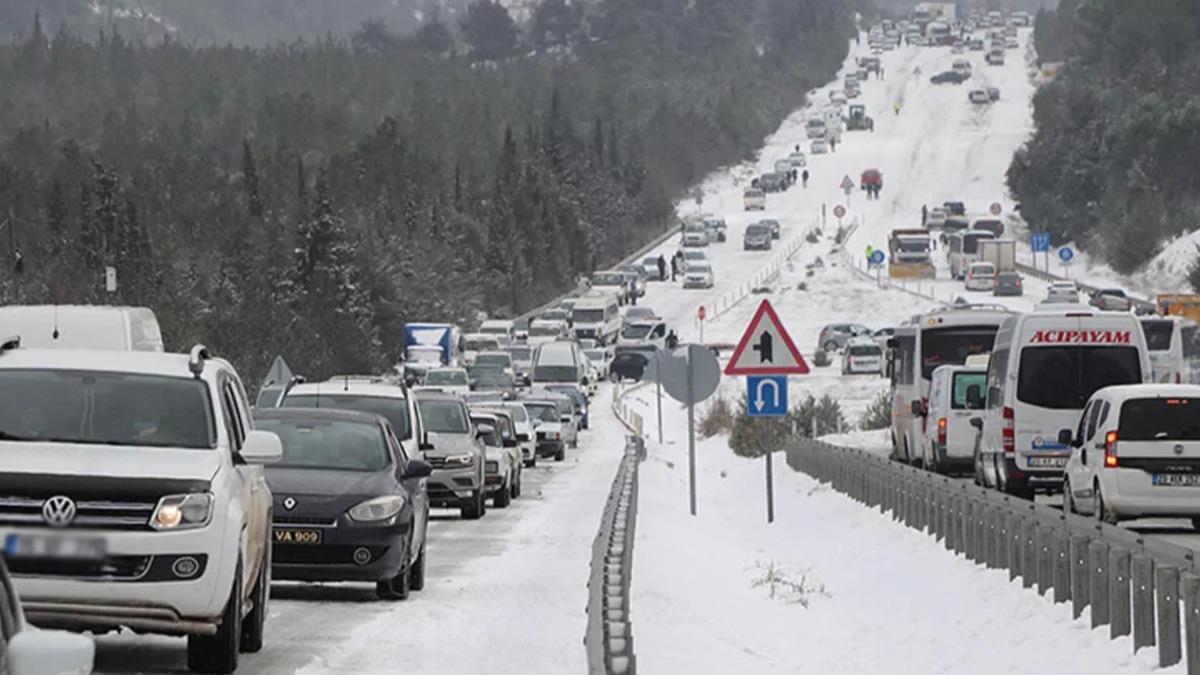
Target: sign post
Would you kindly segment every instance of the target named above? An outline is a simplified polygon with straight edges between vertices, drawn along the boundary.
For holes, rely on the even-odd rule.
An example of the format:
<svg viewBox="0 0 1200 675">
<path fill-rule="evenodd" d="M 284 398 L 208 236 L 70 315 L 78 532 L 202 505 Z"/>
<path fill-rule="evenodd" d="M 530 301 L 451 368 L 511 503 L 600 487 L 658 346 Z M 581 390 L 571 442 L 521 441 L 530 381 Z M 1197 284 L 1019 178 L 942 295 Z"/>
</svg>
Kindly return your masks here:
<svg viewBox="0 0 1200 675">
<path fill-rule="evenodd" d="M 699 339 L 702 344 L 704 342 L 703 333 L 706 316 L 706 309 L 704 305 L 699 305 L 697 312 L 697 316 L 699 323 Z"/>
<path fill-rule="evenodd" d="M 846 197 L 848 203 L 854 187 L 854 183 L 849 175 L 845 175 L 841 181 L 840 186 Z"/>
<path fill-rule="evenodd" d="M 764 299 L 742 335 L 725 370 L 725 375 L 747 375 L 747 415 L 768 418 L 786 416 L 788 409 L 787 375 L 792 374 L 801 375 L 809 373 L 808 367 L 768 300 Z M 773 523 L 774 519 L 772 458 L 774 447 L 773 421 L 768 419 L 765 435 L 765 458 L 767 509 L 767 523 Z"/>
<path fill-rule="evenodd" d="M 842 219 L 846 213 L 846 207 L 839 204 L 834 207 L 833 212 L 835 216 L 838 220 L 838 224 L 839 230 L 842 226 Z"/>
<path fill-rule="evenodd" d="M 878 286 L 882 287 L 881 275 L 882 267 L 885 259 L 885 255 L 882 250 L 877 249 L 872 251 L 869 259 L 870 265 L 874 267 L 876 271 L 877 281 Z"/>
<path fill-rule="evenodd" d="M 1069 246 L 1064 246 L 1058 250 L 1058 256 L 1062 264 L 1064 277 L 1069 278 L 1068 267 L 1074 256 L 1073 250 Z"/>
<path fill-rule="evenodd" d="M 1030 236 L 1031 251 L 1033 255 L 1034 268 L 1037 269 L 1037 253 L 1041 252 L 1046 254 L 1047 258 L 1046 271 L 1049 274 L 1049 267 L 1048 258 L 1050 246 L 1050 236 L 1048 232 L 1033 232 Z"/>
<path fill-rule="evenodd" d="M 688 344 L 673 352 L 662 351 L 657 366 L 657 374 L 662 385 L 671 397 L 687 405 L 688 413 L 689 497 L 691 515 L 695 516 L 697 512 L 695 457 L 694 412 L 695 403 L 705 400 L 715 392 L 720 382 L 721 370 L 715 354 L 703 345 Z"/>
</svg>

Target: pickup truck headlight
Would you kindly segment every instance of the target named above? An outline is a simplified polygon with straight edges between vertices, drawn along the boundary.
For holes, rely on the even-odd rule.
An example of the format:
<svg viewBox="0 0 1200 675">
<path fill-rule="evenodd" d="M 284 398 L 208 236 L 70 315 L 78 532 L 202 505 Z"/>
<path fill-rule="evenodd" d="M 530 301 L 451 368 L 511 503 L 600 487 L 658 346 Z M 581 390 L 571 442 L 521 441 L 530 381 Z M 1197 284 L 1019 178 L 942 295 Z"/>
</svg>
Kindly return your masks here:
<svg viewBox="0 0 1200 675">
<path fill-rule="evenodd" d="M 448 468 L 458 468 L 472 466 L 475 461 L 475 456 L 471 454 L 449 455 L 445 460 L 445 466 Z"/>
<path fill-rule="evenodd" d="M 349 509 L 348 514 L 351 519 L 358 522 L 376 522 L 388 520 L 399 514 L 405 503 L 405 498 L 400 495 L 389 495 L 364 501 Z"/>
<path fill-rule="evenodd" d="M 149 523 L 152 528 L 158 531 L 192 529 L 202 527 L 208 524 L 212 513 L 213 497 L 212 493 L 194 493 L 188 494 L 163 496 L 159 501 Z"/>
</svg>

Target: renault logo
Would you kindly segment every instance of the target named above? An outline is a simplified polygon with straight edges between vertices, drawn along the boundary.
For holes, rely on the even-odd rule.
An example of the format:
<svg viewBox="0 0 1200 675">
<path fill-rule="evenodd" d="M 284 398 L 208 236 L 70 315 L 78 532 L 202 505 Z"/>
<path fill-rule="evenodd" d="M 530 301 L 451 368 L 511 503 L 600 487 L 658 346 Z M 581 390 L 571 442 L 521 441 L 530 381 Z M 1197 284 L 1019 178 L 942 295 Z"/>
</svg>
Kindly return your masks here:
<svg viewBox="0 0 1200 675">
<path fill-rule="evenodd" d="M 75 519 L 77 510 L 76 505 L 69 497 L 59 495 L 50 497 L 42 504 L 42 517 L 48 525 L 55 527 L 63 527 L 68 525 Z"/>
<path fill-rule="evenodd" d="M 1173 449 L 1173 450 L 1176 455 L 1180 455 L 1184 452 L 1184 447 L 1180 444 L 1176 444 Z"/>
<path fill-rule="evenodd" d="M 283 505 L 285 509 L 289 511 L 294 509 L 296 505 L 296 499 L 289 497 L 283 500 Z"/>
</svg>

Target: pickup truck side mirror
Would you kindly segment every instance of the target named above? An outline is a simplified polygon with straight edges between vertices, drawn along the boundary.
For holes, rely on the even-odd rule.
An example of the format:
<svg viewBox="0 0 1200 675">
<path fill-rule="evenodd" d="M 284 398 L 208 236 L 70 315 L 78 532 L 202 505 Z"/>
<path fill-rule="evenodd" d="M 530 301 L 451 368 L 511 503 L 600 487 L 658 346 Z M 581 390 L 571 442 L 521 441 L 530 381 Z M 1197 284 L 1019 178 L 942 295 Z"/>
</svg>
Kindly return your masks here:
<svg viewBox="0 0 1200 675">
<path fill-rule="evenodd" d="M 426 461 L 419 459 L 410 459 L 403 468 L 401 478 L 406 479 L 411 479 L 426 478 L 432 474 L 432 466 Z"/>
</svg>

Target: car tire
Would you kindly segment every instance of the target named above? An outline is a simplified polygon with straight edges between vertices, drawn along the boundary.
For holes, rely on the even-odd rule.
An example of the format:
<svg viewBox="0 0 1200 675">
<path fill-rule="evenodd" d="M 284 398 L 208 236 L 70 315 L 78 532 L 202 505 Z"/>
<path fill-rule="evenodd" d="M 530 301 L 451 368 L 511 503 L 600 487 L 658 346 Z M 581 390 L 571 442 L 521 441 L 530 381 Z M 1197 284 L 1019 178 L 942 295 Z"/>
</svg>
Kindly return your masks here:
<svg viewBox="0 0 1200 675">
<path fill-rule="evenodd" d="M 423 545 L 418 555 L 411 564 L 409 576 L 409 588 L 413 591 L 420 591 L 424 589 L 425 585 L 426 555 L 426 551 Z"/>
<path fill-rule="evenodd" d="M 513 486 L 512 494 L 512 498 L 518 498 L 521 496 L 523 489 L 523 471 L 518 469 L 515 482 Z"/>
<path fill-rule="evenodd" d="M 1077 513 L 1077 509 L 1074 500 L 1071 487 L 1068 480 L 1064 480 L 1063 487 L 1063 492 L 1062 509 L 1064 513 L 1073 514 Z"/>
<path fill-rule="evenodd" d="M 1112 525 L 1117 525 L 1120 519 L 1108 506 L 1104 500 L 1099 486 L 1097 483 L 1094 487 L 1094 511 L 1093 515 L 1097 521 Z"/>
<path fill-rule="evenodd" d="M 525 468 L 532 468 L 536 467 L 537 463 L 536 453 L 532 459 L 524 460 L 524 464 Z"/>
<path fill-rule="evenodd" d="M 376 593 L 378 599 L 386 601 L 398 601 L 407 600 L 412 589 L 411 582 L 412 564 L 406 561 L 399 573 L 394 577 L 377 582 Z"/>
<path fill-rule="evenodd" d="M 463 505 L 460 509 L 461 518 L 465 520 L 477 520 L 483 516 L 486 512 L 486 506 L 484 502 L 485 497 L 482 489 L 475 492 L 468 504 Z"/>
<path fill-rule="evenodd" d="M 561 462 L 565 460 L 565 445 L 560 445 L 554 456 L 554 460 L 557 462 Z"/>
<path fill-rule="evenodd" d="M 243 653 L 258 653 L 264 645 L 265 623 L 268 612 L 271 580 L 272 546 L 268 539 L 264 556 L 252 595 L 253 607 L 243 620 L 241 641 L 240 648 Z"/>
<path fill-rule="evenodd" d="M 508 481 L 493 493 L 493 506 L 498 509 L 507 508 L 511 502 L 511 477 Z"/>
<path fill-rule="evenodd" d="M 829 352 L 835 352 L 837 349 L 837 343 L 832 340 L 826 342 L 823 346 L 824 351 Z"/>
<path fill-rule="evenodd" d="M 189 670 L 201 673 L 231 673 L 237 670 L 242 630 L 242 586 L 241 582 L 242 564 L 239 558 L 234 574 L 234 579 L 228 600 L 221 617 L 221 622 L 214 636 L 194 635 L 188 636 L 187 649 L 187 661 Z"/>
</svg>

